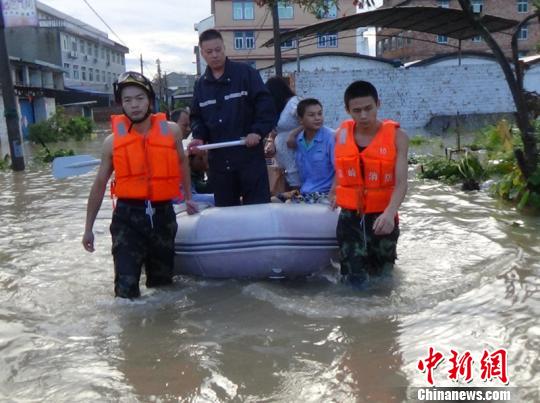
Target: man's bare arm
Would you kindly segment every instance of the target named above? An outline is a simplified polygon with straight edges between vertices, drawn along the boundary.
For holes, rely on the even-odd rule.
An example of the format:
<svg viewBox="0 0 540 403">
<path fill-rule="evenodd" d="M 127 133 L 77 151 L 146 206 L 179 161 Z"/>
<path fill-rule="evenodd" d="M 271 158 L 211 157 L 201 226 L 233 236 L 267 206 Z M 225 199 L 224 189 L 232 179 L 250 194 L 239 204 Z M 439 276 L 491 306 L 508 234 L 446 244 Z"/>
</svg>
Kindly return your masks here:
<svg viewBox="0 0 540 403">
<path fill-rule="evenodd" d="M 112 144 L 113 136 L 111 135 L 104 141 L 100 165 L 89 195 L 87 205 L 87 210 L 85 228 L 82 242 L 85 249 L 90 252 L 94 252 L 94 243 L 93 226 L 102 203 L 108 181 L 113 172 L 112 153 Z"/>
<path fill-rule="evenodd" d="M 185 200 L 188 214 L 192 214 L 197 212 L 197 208 L 196 204 L 192 201 L 191 184 L 191 175 L 189 163 L 189 159 L 186 155 L 184 151 L 182 139 L 182 133 L 179 127 L 174 123 L 169 122 L 169 127 L 173 132 L 175 136 L 176 142 L 176 146 L 179 158 L 182 175 L 182 182 Z"/>
<path fill-rule="evenodd" d="M 376 220 L 373 227 L 375 234 L 379 235 L 391 233 L 394 228 L 394 218 L 398 211 L 398 210 L 406 195 L 408 187 L 407 181 L 408 163 L 408 148 L 409 140 L 407 135 L 403 130 L 399 129 L 396 132 L 396 150 L 397 152 L 395 170 L 395 185 L 389 204 L 381 215 Z"/>
</svg>

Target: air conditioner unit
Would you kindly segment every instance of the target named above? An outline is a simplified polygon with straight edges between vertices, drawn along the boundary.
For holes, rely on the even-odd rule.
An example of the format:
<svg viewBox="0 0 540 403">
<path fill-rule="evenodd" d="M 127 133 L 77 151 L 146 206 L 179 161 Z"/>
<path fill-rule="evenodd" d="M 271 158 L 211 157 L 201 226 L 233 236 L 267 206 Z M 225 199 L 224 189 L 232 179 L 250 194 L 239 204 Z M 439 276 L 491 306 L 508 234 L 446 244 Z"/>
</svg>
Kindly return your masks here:
<svg viewBox="0 0 540 403">
<path fill-rule="evenodd" d="M 481 4 L 475 3 L 477 4 L 472 4 L 472 11 L 477 14 L 481 13 L 483 8 L 482 4 Z"/>
</svg>

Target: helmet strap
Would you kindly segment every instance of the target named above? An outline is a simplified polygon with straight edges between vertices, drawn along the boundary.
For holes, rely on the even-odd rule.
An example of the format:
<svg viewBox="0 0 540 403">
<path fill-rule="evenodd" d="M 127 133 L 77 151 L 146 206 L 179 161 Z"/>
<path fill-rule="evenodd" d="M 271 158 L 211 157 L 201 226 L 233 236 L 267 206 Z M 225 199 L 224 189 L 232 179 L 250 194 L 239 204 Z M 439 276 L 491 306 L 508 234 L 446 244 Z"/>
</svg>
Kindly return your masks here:
<svg viewBox="0 0 540 403">
<path fill-rule="evenodd" d="M 149 106 L 147 110 L 147 111 L 143 117 L 137 119 L 133 119 L 128 115 L 123 107 L 122 106 L 122 110 L 125 116 L 129 119 L 131 123 L 128 129 L 128 134 L 130 131 L 134 124 L 142 123 L 144 121 L 150 116 L 151 112 L 151 107 Z"/>
</svg>

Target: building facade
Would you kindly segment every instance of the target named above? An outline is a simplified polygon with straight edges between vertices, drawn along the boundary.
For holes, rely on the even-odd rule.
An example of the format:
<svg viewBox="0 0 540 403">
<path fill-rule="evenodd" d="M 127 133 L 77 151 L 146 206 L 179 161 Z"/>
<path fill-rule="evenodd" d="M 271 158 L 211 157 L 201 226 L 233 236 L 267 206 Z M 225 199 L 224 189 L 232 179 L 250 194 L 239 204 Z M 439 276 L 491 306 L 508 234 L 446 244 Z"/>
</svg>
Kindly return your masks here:
<svg viewBox="0 0 540 403">
<path fill-rule="evenodd" d="M 64 84 L 66 88 L 92 92 L 98 92 L 112 94 L 112 84 L 120 74 L 125 71 L 125 54 L 129 52 L 128 48 L 108 38 L 107 34 L 42 3 L 37 2 L 38 15 L 41 27 L 56 32 L 56 51 L 59 57 L 58 62 L 62 67 L 64 74 Z"/>
<path fill-rule="evenodd" d="M 211 0 L 212 13 L 215 18 L 215 29 L 219 30 L 223 36 L 228 57 L 234 60 L 246 62 L 256 68 L 264 68 L 274 64 L 274 52 L 273 47 L 259 47 L 264 43 L 273 38 L 272 17 L 271 10 L 266 6 L 259 7 L 255 1 L 249 0 Z M 292 40 L 282 45 L 282 60 L 291 60 L 299 56 L 320 53 L 334 52 L 357 53 L 357 30 L 339 32 L 330 32 L 320 35 L 307 43 L 301 42 L 299 50 L 296 46 L 296 41 Z M 340 0 L 337 7 L 333 5 L 327 13 L 322 12 L 317 16 L 306 11 L 299 5 L 292 2 L 279 2 L 278 9 L 280 28 L 282 32 L 299 28 L 319 22 L 356 13 L 357 7 L 352 0 Z"/>
<path fill-rule="evenodd" d="M 47 119 L 56 111 L 56 104 L 90 100 L 99 98 L 108 103 L 112 97 L 112 83 L 125 69 L 125 58 L 128 48 L 109 39 L 107 34 L 44 4 L 36 1 L 38 20 L 38 26 L 10 27 L 5 29 L 6 39 L 15 93 L 18 102 L 21 130 L 24 137 L 28 138 L 28 129 L 31 124 Z"/>
<path fill-rule="evenodd" d="M 405 31 L 393 29 L 377 28 L 377 43 L 376 48 L 377 56 L 394 59 L 398 59 L 405 62 L 428 58 L 438 54 L 456 52 L 459 46 L 459 41 L 445 36 L 412 31 Z M 520 21 L 534 12 L 532 0 L 470 0 L 474 11 Z M 540 39 L 540 28 L 537 20 L 533 19 L 519 31 L 518 41 L 519 57 L 537 53 L 536 47 Z M 399 6 L 423 6 L 461 9 L 458 0 L 384 0 L 384 8 Z M 487 45 L 479 35 L 470 39 L 461 41 L 461 49 L 468 51 L 481 51 L 492 52 Z M 494 37 L 507 56 L 511 56 L 510 35 L 503 33 L 495 33 Z"/>
</svg>

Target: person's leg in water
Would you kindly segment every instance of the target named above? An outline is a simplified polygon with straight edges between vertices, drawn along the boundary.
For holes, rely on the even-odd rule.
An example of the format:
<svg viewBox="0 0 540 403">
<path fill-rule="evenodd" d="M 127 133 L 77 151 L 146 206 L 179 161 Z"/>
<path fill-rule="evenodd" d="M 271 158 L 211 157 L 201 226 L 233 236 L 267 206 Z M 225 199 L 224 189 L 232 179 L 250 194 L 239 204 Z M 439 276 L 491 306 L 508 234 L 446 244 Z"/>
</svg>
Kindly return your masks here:
<svg viewBox="0 0 540 403">
<path fill-rule="evenodd" d="M 174 255 L 175 257 L 174 246 L 175 238 L 178 227 L 174 210 L 171 204 L 166 206 L 157 207 L 153 219 L 153 228 L 149 238 L 150 245 L 147 256 L 145 260 L 146 284 L 147 288 L 163 286 L 172 284 L 173 271 L 174 267 Z"/>
</svg>

